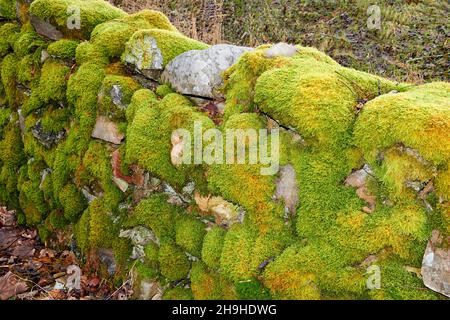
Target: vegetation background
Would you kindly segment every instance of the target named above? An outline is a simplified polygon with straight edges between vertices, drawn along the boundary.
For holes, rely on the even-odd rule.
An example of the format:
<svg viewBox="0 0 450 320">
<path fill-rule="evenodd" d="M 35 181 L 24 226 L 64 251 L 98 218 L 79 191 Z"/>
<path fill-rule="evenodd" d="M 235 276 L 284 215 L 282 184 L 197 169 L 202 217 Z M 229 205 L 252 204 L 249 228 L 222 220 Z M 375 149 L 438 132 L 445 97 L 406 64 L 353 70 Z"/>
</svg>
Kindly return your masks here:
<svg viewBox="0 0 450 320">
<path fill-rule="evenodd" d="M 448 0 L 253 0 L 249 1 L 241 0 L 110 0 L 110 2 L 128 12 L 135 12 L 144 8 L 155 9 L 164 12 L 177 27 L 188 36 L 212 44 L 225 42 L 242 45 L 255 46 L 265 43 L 281 41 L 315 47 L 323 51 L 344 65 L 401 81 L 409 81 L 418 83 L 434 80 L 449 80 L 450 18 L 449 20 L 450 5 Z M 381 30 L 369 30 L 367 26 L 367 8 L 372 5 L 378 5 L 381 10 Z"/>
</svg>

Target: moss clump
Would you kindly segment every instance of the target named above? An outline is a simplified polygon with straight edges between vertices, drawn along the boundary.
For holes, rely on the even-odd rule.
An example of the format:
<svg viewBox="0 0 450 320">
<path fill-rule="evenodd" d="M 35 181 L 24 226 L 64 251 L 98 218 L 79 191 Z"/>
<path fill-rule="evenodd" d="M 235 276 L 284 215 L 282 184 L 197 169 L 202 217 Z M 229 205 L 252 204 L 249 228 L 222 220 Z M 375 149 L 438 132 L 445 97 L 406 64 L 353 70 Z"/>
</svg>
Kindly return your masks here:
<svg viewBox="0 0 450 320">
<path fill-rule="evenodd" d="M 75 185 L 71 184 L 67 184 L 61 191 L 59 194 L 59 199 L 62 206 L 64 210 L 64 216 L 67 220 L 72 222 L 76 222 L 83 211 L 86 209 L 87 205 L 86 199 L 84 197 L 80 192 Z"/>
<path fill-rule="evenodd" d="M 157 87 L 155 93 L 156 93 L 158 97 L 163 98 L 169 94 L 174 93 L 174 92 L 170 87 L 170 86 L 166 84 L 162 84 Z"/>
<path fill-rule="evenodd" d="M 165 239 L 175 239 L 175 220 L 179 214 L 179 209 L 167 203 L 168 197 L 163 194 L 154 194 L 139 203 L 134 210 L 127 223 L 130 227 L 138 225 L 143 225 L 152 230 L 160 240 Z"/>
<path fill-rule="evenodd" d="M 46 44 L 44 40 L 35 32 L 33 27 L 29 24 L 24 24 L 21 29 L 21 31 L 13 45 L 14 51 L 18 57 L 23 57 L 28 54 L 35 52 L 39 48 L 44 47 Z"/>
<path fill-rule="evenodd" d="M 19 64 L 17 57 L 13 54 L 9 54 L 5 56 L 1 63 L 1 68 L 0 72 L 2 83 L 6 97 L 6 101 L 10 107 L 14 109 L 18 107 L 18 102 L 16 98 L 16 94 L 17 88 L 16 89 L 17 81 L 17 70 L 16 66 Z"/>
<path fill-rule="evenodd" d="M 114 213 L 105 206 L 103 199 L 97 198 L 90 203 L 88 208 L 83 213 L 77 224 L 75 225 L 74 230 L 75 237 L 78 245 L 83 252 L 86 253 L 91 249 L 102 248 L 111 248 L 115 240 L 118 236 L 118 227 L 113 223 Z"/>
<path fill-rule="evenodd" d="M 102 114 L 118 120 L 125 120 L 125 114 L 134 92 L 140 89 L 140 85 L 130 77 L 115 75 L 107 75 L 104 79 L 98 96 L 99 112 Z"/>
<path fill-rule="evenodd" d="M 31 14 L 54 25 L 62 32 L 69 37 L 85 39 L 89 39 L 92 30 L 99 24 L 112 19 L 123 17 L 127 14 L 119 9 L 114 7 L 107 2 L 102 0 L 92 0 L 88 1 L 78 0 L 36 0 L 31 4 L 30 9 Z M 79 10 L 79 27 L 75 24 L 70 23 L 75 20 L 77 10 Z"/>
<path fill-rule="evenodd" d="M 104 51 L 99 49 L 89 42 L 85 41 L 80 43 L 76 48 L 75 57 L 77 64 L 81 65 L 85 63 L 96 64 L 94 65 L 105 66 L 110 62 L 108 58 Z"/>
<path fill-rule="evenodd" d="M 17 81 L 22 84 L 29 87 L 33 87 L 38 85 L 40 74 L 40 51 L 36 51 L 35 53 L 24 56 L 20 61 L 17 72 Z"/>
<path fill-rule="evenodd" d="M 220 259 L 222 252 L 223 244 L 226 232 L 225 230 L 215 225 L 211 230 L 209 230 L 205 236 L 202 249 L 202 253 L 201 257 L 203 262 L 209 267 L 217 270 L 220 266 Z"/>
<path fill-rule="evenodd" d="M 189 38 L 183 35 L 178 32 L 158 29 L 148 29 L 144 30 L 140 30 L 135 32 L 126 44 L 126 48 L 122 56 L 122 61 L 125 63 L 133 64 L 140 70 L 162 70 L 164 66 L 177 56 L 189 50 L 200 50 L 208 48 L 208 45 L 198 41 Z"/>
<path fill-rule="evenodd" d="M 160 247 L 159 252 L 158 258 L 160 266 L 161 274 L 165 277 L 172 281 L 180 280 L 186 277 L 189 271 L 190 267 L 190 263 L 185 253 L 178 247 L 174 244 L 170 242 L 163 242 Z"/>
<path fill-rule="evenodd" d="M 97 141 L 91 141 L 79 167 L 77 169 L 76 178 L 82 184 L 87 185 L 102 193 L 102 204 L 105 209 L 111 212 L 115 211 L 123 197 L 123 194 L 113 181 L 113 177 L 110 159 L 110 153 L 105 145 Z"/>
<path fill-rule="evenodd" d="M 241 225 L 233 225 L 227 233 L 225 237 L 222 252 L 220 263 L 220 271 L 233 281 L 247 280 L 255 274 L 256 270 L 252 268 L 251 259 L 252 261 L 252 251 L 254 242 L 256 238 L 256 233 L 249 228 Z"/>
<path fill-rule="evenodd" d="M 0 57 L 4 57 L 6 55 L 11 51 L 12 47 L 12 46 L 16 40 L 20 32 L 20 28 L 18 24 L 14 23 L 5 23 L 0 26 Z"/>
<path fill-rule="evenodd" d="M 163 296 L 163 300 L 193 300 L 194 298 L 192 292 L 189 288 L 185 288 L 181 286 L 176 286 L 178 287 L 172 288 L 170 289 L 165 291 Z"/>
<path fill-rule="evenodd" d="M 351 136 L 350 128 L 354 120 L 357 105 L 360 100 L 365 99 L 369 100 L 381 94 L 397 88 L 393 82 L 368 74 L 319 61 L 313 58 L 307 57 L 300 59 L 296 59 L 291 65 L 267 71 L 258 78 L 255 90 L 255 101 L 260 109 L 284 125 L 295 129 L 309 142 L 333 148 L 341 148 L 342 144 L 349 140 Z"/>
<path fill-rule="evenodd" d="M 255 139 L 251 138 L 251 134 L 244 136 L 246 148 L 245 160 L 245 164 L 236 164 L 237 152 L 235 152 L 234 165 L 229 165 L 225 160 L 220 164 L 213 164 L 208 169 L 208 187 L 214 194 L 220 194 L 226 199 L 243 206 L 246 210 L 251 223 L 256 225 L 261 232 L 267 232 L 274 229 L 281 230 L 284 228 L 283 214 L 283 209 L 272 200 L 275 190 L 274 175 L 262 175 L 260 170 L 264 167 L 261 163 L 251 164 L 249 154 L 250 153 L 251 139 L 258 143 L 259 139 L 259 130 L 265 128 L 264 123 L 258 115 L 253 113 L 234 114 L 225 122 L 224 129 L 233 129 L 246 130 L 250 129 L 255 130 L 256 134 Z M 266 149 L 270 155 L 270 136 L 269 134 L 267 145 L 262 144 L 256 148 Z M 225 136 L 224 147 L 229 142 Z M 236 151 L 238 139 L 234 138 Z M 240 185 L 240 189 L 235 187 Z"/>
<path fill-rule="evenodd" d="M 191 287 L 195 300 L 235 300 L 237 297 L 233 284 L 223 276 L 216 272 L 208 270 L 205 264 L 201 262 L 195 262 L 192 267 L 190 274 L 191 282 Z"/>
<path fill-rule="evenodd" d="M 240 300 L 270 300 L 271 298 L 270 294 L 268 291 L 260 282 L 255 279 L 252 279 L 247 281 L 243 281 L 236 283 L 236 292 Z"/>
<path fill-rule="evenodd" d="M 0 150 L 3 150 L 0 154 L 0 201 L 5 204 L 14 209 L 18 209 L 19 205 L 18 201 L 19 197 L 17 186 L 19 168 L 25 163 L 25 156 L 23 150 L 23 142 L 22 142 L 20 129 L 16 124 L 17 117 L 13 117 L 11 122 L 8 123 L 4 129 L 3 138 L 0 142 Z"/>
<path fill-rule="evenodd" d="M 200 257 L 202 248 L 203 240 L 206 232 L 204 223 L 194 218 L 188 216 L 184 216 L 177 221 L 175 226 L 176 244 L 185 250 L 192 255 Z"/>
<path fill-rule="evenodd" d="M 63 39 L 53 42 L 47 47 L 47 51 L 49 55 L 56 58 L 65 59 L 75 59 L 76 51 L 77 46 L 79 45 L 79 41 L 75 40 L 66 39 Z"/>
<path fill-rule="evenodd" d="M 47 103 L 52 101 L 57 102 L 64 101 L 66 94 L 66 86 L 68 73 L 70 72 L 70 68 L 58 62 L 49 60 L 44 63 L 41 72 L 41 76 L 39 84 L 39 88 L 36 91 L 42 103 Z"/>
<path fill-rule="evenodd" d="M 16 17 L 16 1 L 14 0 L 0 0 L 0 17 L 10 20 L 14 20 Z"/>
<path fill-rule="evenodd" d="M 128 123 L 132 123 L 132 122 L 137 111 L 142 108 L 150 108 L 157 104 L 156 94 L 155 96 L 154 92 L 148 89 L 141 89 L 136 91 L 135 91 L 128 106 L 126 110 L 126 119 Z"/>
<path fill-rule="evenodd" d="M 155 106 L 150 108 L 141 108 L 137 110 L 133 121 L 128 127 L 127 134 L 126 159 L 128 163 L 136 162 L 144 168 L 157 175 L 177 188 L 181 188 L 188 180 L 201 179 L 201 165 L 186 164 L 182 164 L 178 166 L 173 165 L 171 161 L 171 153 L 172 147 L 171 138 L 174 131 L 180 129 L 185 129 L 192 133 L 194 130 L 194 125 L 196 121 L 202 123 L 202 133 L 206 130 L 215 127 L 213 121 L 203 114 L 195 110 L 187 98 L 177 94 L 172 94 L 167 96 Z M 192 153 L 191 162 L 193 164 L 193 151 Z"/>
<path fill-rule="evenodd" d="M 400 143 L 417 151 L 426 160 L 439 167 L 445 167 L 449 162 L 450 144 L 446 138 L 450 129 L 450 115 L 448 111 L 449 105 L 449 94 L 450 84 L 443 83 L 432 83 L 411 88 L 404 92 L 393 94 L 383 95 L 367 103 L 355 126 L 355 142 L 363 151 L 365 156 L 371 163 L 375 163 L 379 153 Z"/>
<path fill-rule="evenodd" d="M 104 52 L 109 58 L 120 57 L 125 49 L 125 44 L 136 31 L 143 29 L 159 29 L 177 32 L 176 28 L 171 24 L 167 17 L 160 12 L 146 9 L 137 13 L 126 16 L 121 18 L 108 21 L 97 26 L 93 31 L 91 35 L 91 43 Z"/>
</svg>

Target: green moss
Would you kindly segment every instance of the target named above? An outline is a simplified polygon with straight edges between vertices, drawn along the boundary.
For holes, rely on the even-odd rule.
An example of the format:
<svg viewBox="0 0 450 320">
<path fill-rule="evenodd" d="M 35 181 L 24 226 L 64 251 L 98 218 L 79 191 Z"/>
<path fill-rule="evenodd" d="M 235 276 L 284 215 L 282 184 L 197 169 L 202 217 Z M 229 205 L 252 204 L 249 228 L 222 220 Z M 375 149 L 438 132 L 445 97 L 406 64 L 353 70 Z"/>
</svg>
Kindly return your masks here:
<svg viewBox="0 0 450 320">
<path fill-rule="evenodd" d="M 153 230 L 153 231 L 159 239 L 175 239 L 175 219 L 179 213 L 179 209 L 167 203 L 168 197 L 163 194 L 154 194 L 139 203 L 135 208 L 127 223 L 130 227 L 138 225 L 142 225 Z"/>
<path fill-rule="evenodd" d="M 70 222 L 65 217 L 63 212 L 59 210 L 53 210 L 49 215 L 49 221 L 52 227 L 56 229 L 61 229 L 68 225 Z"/>
<path fill-rule="evenodd" d="M 104 79 L 98 96 L 99 110 L 100 114 L 108 116 L 114 119 L 125 120 L 125 112 L 129 105 L 134 92 L 141 88 L 140 86 L 135 80 L 130 77 L 114 75 L 107 75 Z M 116 98 L 120 98 L 118 102 L 117 99 L 113 100 L 112 95 L 117 96 Z"/>
<path fill-rule="evenodd" d="M 102 0 L 92 0 L 88 1 L 78 0 L 36 0 L 31 4 L 30 9 L 31 14 L 56 26 L 61 32 L 70 37 L 85 39 L 89 39 L 91 33 L 95 26 L 108 20 L 122 17 L 126 15 L 122 10 L 114 7 L 107 2 Z M 78 30 L 76 25 L 71 25 L 70 22 L 75 19 L 76 15 L 75 7 L 79 12 L 80 21 Z"/>
<path fill-rule="evenodd" d="M 0 26 L 0 57 L 4 57 L 6 55 L 11 51 L 12 47 L 18 36 L 20 31 L 20 28 L 18 24 L 14 23 L 5 23 Z"/>
<path fill-rule="evenodd" d="M 41 119 L 42 128 L 46 132 L 57 133 L 63 130 L 68 127 L 69 123 L 69 119 L 71 114 L 69 108 L 59 108 L 49 107 L 44 113 Z"/>
<path fill-rule="evenodd" d="M 24 24 L 21 29 L 21 31 L 13 46 L 14 51 L 18 57 L 23 57 L 28 54 L 30 54 L 40 48 L 45 46 L 45 41 L 35 32 L 33 27 L 29 24 Z"/>
<path fill-rule="evenodd" d="M 93 31 L 91 35 L 91 43 L 105 52 L 109 58 L 119 57 L 125 49 L 125 44 L 136 31 L 143 29 L 160 29 L 177 32 L 176 28 L 171 24 L 167 17 L 160 12 L 146 9 L 137 13 L 121 18 L 108 21 L 97 26 Z"/>
<path fill-rule="evenodd" d="M 178 166 L 174 166 L 171 161 L 171 152 L 172 148 L 171 137 L 174 131 L 180 129 L 185 129 L 192 133 L 194 130 L 194 122 L 199 121 L 202 125 L 202 132 L 210 128 L 214 128 L 214 123 L 208 117 L 194 109 L 188 99 L 178 94 L 172 94 L 165 97 L 157 106 L 150 108 L 141 108 L 137 110 L 133 121 L 128 127 L 127 133 L 126 158 L 128 163 L 136 162 L 144 168 L 155 174 L 177 188 L 181 188 L 189 179 L 194 180 L 194 179 L 201 180 L 201 165 L 183 164 Z"/>
<path fill-rule="evenodd" d="M 369 294 L 372 299 L 393 300 L 434 300 L 438 299 L 438 295 L 430 290 L 426 290 L 421 279 L 415 274 L 407 271 L 404 265 L 395 260 L 388 262 L 383 262 L 379 265 L 380 271 L 381 289 L 370 290 Z"/>
<path fill-rule="evenodd" d="M 235 300 L 237 297 L 233 284 L 228 280 L 217 272 L 211 271 L 201 262 L 195 262 L 192 267 L 190 274 L 191 282 L 191 287 L 195 300 Z"/>
<path fill-rule="evenodd" d="M 0 17 L 5 18 L 9 20 L 14 20 L 16 17 L 16 1 L 14 0 L 1 0 L 0 3 Z"/>
<path fill-rule="evenodd" d="M 102 204 L 105 210 L 113 211 L 116 210 L 123 197 L 123 194 L 113 181 L 112 176 L 113 178 L 110 158 L 110 154 L 106 146 L 97 141 L 92 141 L 89 145 L 89 147 L 84 156 L 81 165 L 78 169 L 78 176 L 80 183 L 89 185 L 94 187 L 94 190 L 100 187 L 103 195 L 102 200 Z M 80 169 L 85 174 L 84 178 L 80 178 Z"/>
<path fill-rule="evenodd" d="M 247 280 L 255 274 L 256 270 L 252 268 L 251 262 L 253 245 L 256 238 L 256 233 L 252 230 L 241 225 L 233 225 L 227 233 L 225 237 L 222 252 L 220 263 L 220 268 L 221 272 L 233 281 Z"/>
<path fill-rule="evenodd" d="M 76 222 L 83 211 L 86 209 L 87 205 L 86 199 L 84 197 L 80 192 L 75 185 L 71 184 L 67 184 L 61 191 L 59 194 L 59 199 L 62 206 L 64 210 L 64 217 L 68 220 L 72 222 Z"/>
<path fill-rule="evenodd" d="M 294 128 L 309 142 L 336 148 L 341 148 L 342 144 L 350 139 L 350 128 L 354 120 L 356 107 L 361 99 L 371 99 L 380 94 L 397 88 L 394 83 L 368 74 L 318 61 L 312 58 L 304 58 L 297 60 L 288 66 L 267 71 L 258 78 L 255 90 L 255 101 L 260 109 L 285 126 Z"/>
<path fill-rule="evenodd" d="M 189 50 L 201 50 L 209 47 L 205 44 L 196 40 L 191 39 L 177 32 L 173 31 L 157 29 L 144 29 L 135 32 L 126 44 L 126 48 L 122 56 L 122 62 L 136 65 L 139 70 L 147 70 L 156 69 L 161 70 L 169 62 L 177 56 Z M 153 46 L 151 42 L 155 42 L 156 45 L 162 58 L 162 62 L 158 60 L 159 56 L 155 56 L 156 52 L 155 49 L 149 50 Z"/>
<path fill-rule="evenodd" d="M 170 289 L 165 291 L 163 296 L 163 300 L 194 300 L 192 292 L 189 288 L 185 288 L 181 286 L 176 286 L 178 287 L 172 288 Z"/>
<path fill-rule="evenodd" d="M 211 230 L 209 230 L 205 236 L 203 244 L 201 257 L 203 262 L 209 267 L 217 270 L 220 266 L 220 259 L 222 252 L 223 244 L 226 232 L 225 230 L 215 225 Z"/>
<path fill-rule="evenodd" d="M 255 279 L 251 279 L 253 280 L 244 281 L 236 283 L 236 292 L 240 300 L 270 300 L 271 298 L 270 294 L 266 288 L 258 281 Z"/>
<path fill-rule="evenodd" d="M 80 42 L 76 40 L 64 39 L 62 39 L 51 43 L 47 48 L 47 50 L 48 54 L 56 58 L 65 59 L 75 59 L 76 52 L 77 46 L 78 46 Z"/>
<path fill-rule="evenodd" d="M 274 175 L 261 175 L 261 169 L 268 166 L 260 163 L 250 164 L 249 154 L 250 134 L 246 139 L 246 159 L 245 164 L 237 164 L 231 165 L 224 160 L 223 164 L 213 164 L 208 169 L 208 187 L 213 193 L 222 195 L 226 199 L 243 206 L 246 210 L 251 223 L 256 225 L 260 231 L 264 233 L 274 229 L 281 230 L 284 226 L 283 215 L 284 211 L 282 207 L 276 204 L 272 199 L 275 190 Z M 257 144 L 259 140 L 259 129 L 264 129 L 264 123 L 258 115 L 253 113 L 243 113 L 231 116 L 224 125 L 224 129 L 256 130 Z M 267 144 L 258 146 L 263 149 L 267 147 L 269 155 L 270 153 L 270 135 Z M 227 138 L 225 137 L 224 145 L 226 146 Z M 236 146 L 237 139 L 233 138 Z M 237 153 L 235 152 L 235 162 Z"/>
<path fill-rule="evenodd" d="M 109 62 L 109 60 L 104 51 L 96 47 L 88 41 L 84 41 L 86 42 L 82 42 L 76 47 L 75 58 L 78 65 L 81 65 L 85 63 L 90 63 L 102 66 L 106 66 Z"/>
<path fill-rule="evenodd" d="M 41 71 L 41 76 L 37 93 L 40 99 L 43 103 L 47 103 L 51 101 L 59 102 L 65 100 L 66 92 L 66 86 L 67 78 L 70 68 L 60 63 L 51 60 L 47 60 L 44 64 Z"/>
<path fill-rule="evenodd" d="M 38 84 L 40 73 L 40 52 L 36 51 L 35 53 L 24 56 L 20 61 L 17 72 L 17 81 L 22 84 L 27 86 L 34 87 L 35 84 Z"/>
<path fill-rule="evenodd" d="M 110 248 L 114 242 L 114 240 L 118 235 L 118 230 L 113 221 L 113 214 L 104 204 L 102 198 L 97 198 L 90 203 L 88 208 L 84 212 L 75 227 L 75 233 L 77 242 L 83 252 L 87 252 L 89 249 L 98 248 Z"/>
<path fill-rule="evenodd" d="M 13 117 L 11 122 L 4 128 L 4 135 L 2 140 L 0 140 L 0 150 L 3 150 L 0 154 L 0 187 L 2 192 L 0 192 L 0 202 L 6 204 L 11 208 L 18 209 L 19 205 L 18 201 L 19 197 L 17 185 L 19 169 L 25 161 L 25 156 L 23 152 L 23 146 L 20 129 L 16 124 L 17 117 Z"/>
<path fill-rule="evenodd" d="M 157 87 L 155 93 L 159 96 L 157 97 L 163 98 L 167 95 L 175 92 L 170 88 L 170 86 L 166 84 L 162 84 Z"/>
<path fill-rule="evenodd" d="M 401 143 L 418 151 L 421 156 L 435 165 L 448 163 L 450 151 L 450 142 L 445 138 L 450 130 L 449 95 L 450 84 L 442 82 L 412 87 L 405 92 L 383 95 L 367 103 L 356 123 L 354 132 L 356 145 L 364 151 L 364 156 L 373 163 L 376 159 L 378 153 L 395 145 Z"/>
<path fill-rule="evenodd" d="M 163 242 L 160 247 L 159 252 L 158 258 L 160 266 L 161 274 L 165 277 L 172 281 L 180 280 L 186 277 L 189 271 L 190 267 L 190 263 L 186 255 L 179 247 L 175 245 L 170 242 Z"/>
<path fill-rule="evenodd" d="M 128 123 L 132 122 L 137 111 L 142 108 L 149 108 L 157 104 L 156 95 L 151 90 L 147 89 L 142 89 L 135 91 L 128 106 L 126 110 L 126 118 Z"/>
<path fill-rule="evenodd" d="M 203 240 L 206 232 L 204 223 L 194 218 L 188 216 L 184 216 L 180 219 L 178 219 L 175 226 L 176 244 L 185 250 L 192 255 L 200 257 L 202 248 Z"/>
<path fill-rule="evenodd" d="M 1 71 L 0 69 L 1 78 L 6 97 L 6 101 L 11 108 L 15 108 L 18 106 L 18 102 L 16 99 L 17 69 L 16 67 L 19 63 L 16 56 L 13 54 L 8 54 L 1 63 Z"/>
</svg>

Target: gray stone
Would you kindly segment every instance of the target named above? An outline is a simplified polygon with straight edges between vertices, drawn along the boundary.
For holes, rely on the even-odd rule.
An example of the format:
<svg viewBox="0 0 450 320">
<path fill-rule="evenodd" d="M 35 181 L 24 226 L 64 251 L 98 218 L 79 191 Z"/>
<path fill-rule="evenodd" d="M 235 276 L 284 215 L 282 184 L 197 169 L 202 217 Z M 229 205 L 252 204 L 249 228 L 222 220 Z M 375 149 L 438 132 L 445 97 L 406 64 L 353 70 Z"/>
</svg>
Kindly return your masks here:
<svg viewBox="0 0 450 320">
<path fill-rule="evenodd" d="M 288 164 L 280 168 L 280 175 L 276 182 L 276 187 L 275 198 L 284 200 L 285 207 L 287 212 L 291 214 L 295 214 L 296 210 L 299 200 L 299 191 L 296 176 L 296 172 L 292 165 Z"/>
<path fill-rule="evenodd" d="M 31 131 L 34 137 L 43 145 L 48 149 L 55 145 L 64 137 L 66 131 L 62 131 L 57 133 L 45 132 L 42 127 L 41 120 L 38 120 L 38 121 L 35 126 L 31 129 Z"/>
<path fill-rule="evenodd" d="M 99 258 L 102 263 L 106 265 L 109 275 L 114 275 L 116 271 L 117 267 L 113 251 L 110 249 L 99 249 L 98 252 Z"/>
<path fill-rule="evenodd" d="M 252 48 L 235 46 L 226 44 L 222 44 L 213 46 L 204 50 L 194 50 L 188 51 L 178 56 L 168 63 L 161 77 L 162 81 L 170 84 L 173 89 L 182 94 L 190 95 L 199 97 L 216 98 L 221 97 L 219 90 L 223 84 L 222 73 L 236 62 L 243 53 L 253 50 Z"/>
<path fill-rule="evenodd" d="M 448 247 L 448 243 L 444 246 L 442 237 L 438 230 L 434 230 L 426 248 L 423 258 L 421 272 L 423 280 L 425 286 L 432 290 L 442 294 L 450 298 L 450 250 Z"/>
<path fill-rule="evenodd" d="M 119 237 L 128 238 L 131 240 L 134 245 L 145 245 L 151 242 L 153 242 L 159 245 L 159 240 L 154 233 L 150 230 L 146 228 L 141 226 L 140 226 L 135 227 L 135 228 L 127 230 L 121 230 L 119 236 Z"/>
<path fill-rule="evenodd" d="M 157 44 L 157 42 L 154 38 L 149 35 L 144 36 L 144 37 L 132 42 L 127 43 L 127 48 L 126 53 L 124 57 L 124 61 L 128 64 L 133 65 L 136 70 L 146 76 L 152 79 L 158 79 L 160 74 L 164 68 L 163 63 L 163 57 L 160 49 Z"/>
<path fill-rule="evenodd" d="M 63 38 L 63 34 L 54 26 L 48 22 L 44 21 L 37 17 L 33 15 L 30 15 L 30 21 L 37 33 L 43 36 L 55 41 L 59 40 Z"/>
<path fill-rule="evenodd" d="M 123 95 L 122 91 L 122 87 L 119 85 L 113 85 L 110 91 L 110 94 L 113 104 L 123 110 L 127 108 L 127 105 L 122 102 Z"/>
</svg>

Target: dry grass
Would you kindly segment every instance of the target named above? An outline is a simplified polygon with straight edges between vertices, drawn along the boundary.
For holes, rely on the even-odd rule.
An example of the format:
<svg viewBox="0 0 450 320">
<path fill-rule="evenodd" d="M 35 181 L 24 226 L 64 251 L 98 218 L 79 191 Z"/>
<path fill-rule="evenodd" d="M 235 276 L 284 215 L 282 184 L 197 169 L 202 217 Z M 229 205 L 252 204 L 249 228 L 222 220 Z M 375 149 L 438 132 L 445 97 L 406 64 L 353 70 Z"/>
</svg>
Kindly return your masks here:
<svg viewBox="0 0 450 320">
<path fill-rule="evenodd" d="M 383 0 L 375 1 L 381 8 L 381 30 L 367 30 L 367 8 L 375 2 L 371 0 L 255 0 L 248 1 L 241 0 L 109 0 L 114 4 L 130 13 L 146 8 L 163 11 L 180 31 L 191 37 L 210 44 L 223 43 L 232 43 L 240 45 L 256 46 L 263 43 L 282 41 L 316 47 L 325 52 L 344 65 L 401 81 L 411 81 L 418 82 L 434 80 L 449 80 L 448 67 L 448 54 L 450 47 L 450 27 L 447 18 L 450 6 L 446 0 Z"/>
</svg>

